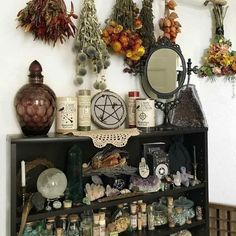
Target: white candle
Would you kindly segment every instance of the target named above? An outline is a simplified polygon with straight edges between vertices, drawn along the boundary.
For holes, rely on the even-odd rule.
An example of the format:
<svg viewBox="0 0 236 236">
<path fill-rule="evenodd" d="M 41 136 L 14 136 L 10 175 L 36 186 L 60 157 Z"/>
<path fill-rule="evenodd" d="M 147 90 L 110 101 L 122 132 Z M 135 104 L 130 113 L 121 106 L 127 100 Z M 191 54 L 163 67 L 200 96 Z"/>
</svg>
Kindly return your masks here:
<svg viewBox="0 0 236 236">
<path fill-rule="evenodd" d="M 21 183 L 22 187 L 25 187 L 26 186 L 26 182 L 25 169 L 25 161 L 21 161 Z"/>
</svg>

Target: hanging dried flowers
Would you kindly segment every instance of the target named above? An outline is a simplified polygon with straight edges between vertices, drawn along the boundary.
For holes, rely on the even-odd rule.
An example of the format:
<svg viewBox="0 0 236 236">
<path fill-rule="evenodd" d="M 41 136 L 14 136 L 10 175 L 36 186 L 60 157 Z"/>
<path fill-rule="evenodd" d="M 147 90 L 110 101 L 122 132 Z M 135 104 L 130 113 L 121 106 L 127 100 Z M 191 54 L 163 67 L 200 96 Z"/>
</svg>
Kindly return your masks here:
<svg viewBox="0 0 236 236">
<path fill-rule="evenodd" d="M 204 59 L 204 64 L 200 67 L 199 72 L 199 77 L 209 77 L 214 79 L 214 76 L 224 76 L 228 79 L 231 80 L 236 73 L 236 51 L 231 50 L 231 45 L 232 45 L 230 40 L 225 39 L 224 34 L 224 27 L 223 23 L 228 7 L 226 6 L 227 2 L 224 0 L 213 0 L 207 1 L 205 3 L 206 6 L 210 1 L 213 5 L 213 10 L 215 21 L 216 31 L 213 43 L 211 43 L 209 47 L 206 55 Z"/>
<path fill-rule="evenodd" d="M 106 46 L 101 37 L 101 33 L 100 26 L 96 14 L 96 10 L 94 0 L 84 0 L 83 7 L 81 11 L 80 18 L 78 25 L 78 30 L 75 41 L 74 45 L 74 49 L 76 53 L 76 82 L 82 85 L 83 81 L 83 77 L 87 74 L 87 68 L 90 61 L 93 67 L 93 71 L 98 74 L 102 72 L 103 70 L 108 68 L 110 64 L 110 57 L 108 52 Z M 105 90 L 106 86 L 104 76 L 102 76 L 101 80 L 95 82 L 94 87 L 97 89 Z"/>
<path fill-rule="evenodd" d="M 178 16 L 175 11 L 175 7 L 177 6 L 176 2 L 173 0 L 165 0 L 165 16 L 159 20 L 159 25 L 160 29 L 164 32 L 163 36 L 168 38 L 169 39 L 173 42 L 177 41 L 176 40 L 177 35 L 181 32 L 181 24 L 176 20 L 178 17 Z"/>
<path fill-rule="evenodd" d="M 146 51 L 155 43 L 156 39 L 155 40 L 154 30 L 153 17 L 154 19 L 152 5 L 153 4 L 153 0 L 143 0 L 142 4 L 142 8 L 140 12 L 140 19 L 142 23 L 142 27 L 140 30 L 140 35 L 144 46 Z"/>
<path fill-rule="evenodd" d="M 130 66 L 123 71 L 133 73 L 135 70 L 133 70 L 145 52 L 145 48 L 143 47 L 143 43 L 137 30 L 142 27 L 142 21 L 138 18 L 139 10 L 136 5 L 132 0 L 116 0 L 116 3 L 113 9 L 113 13 L 110 19 L 107 20 L 107 24 L 105 28 L 102 33 L 102 37 L 108 48 L 109 48 L 114 52 L 123 56 L 124 56 L 126 65 Z"/>
<path fill-rule="evenodd" d="M 70 13 L 67 13 L 66 5 L 63 0 L 33 0 L 28 2 L 26 7 L 20 11 L 17 15 L 17 19 L 19 22 L 19 26 L 23 28 L 25 32 L 29 32 L 33 34 L 35 38 L 43 41 L 47 43 L 53 43 L 54 47 L 58 39 L 62 43 L 71 36 L 74 37 L 75 32 L 76 28 L 71 19 L 71 17 L 76 19 L 78 17 L 74 13 L 73 5 L 71 2 L 71 9 Z"/>
</svg>

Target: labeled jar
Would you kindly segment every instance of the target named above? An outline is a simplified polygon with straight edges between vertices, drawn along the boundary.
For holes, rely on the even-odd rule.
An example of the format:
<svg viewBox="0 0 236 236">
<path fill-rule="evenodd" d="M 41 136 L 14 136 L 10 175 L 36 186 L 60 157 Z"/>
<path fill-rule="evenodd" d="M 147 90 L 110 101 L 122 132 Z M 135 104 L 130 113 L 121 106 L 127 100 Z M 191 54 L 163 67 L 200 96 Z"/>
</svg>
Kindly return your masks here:
<svg viewBox="0 0 236 236">
<path fill-rule="evenodd" d="M 61 133 L 69 131 L 73 131 L 77 130 L 77 98 L 75 97 L 57 97 L 56 102 L 57 106 L 56 119 L 56 132 Z"/>
<path fill-rule="evenodd" d="M 139 98 L 137 98 L 136 101 L 136 127 L 143 131 L 147 132 L 151 131 L 155 129 L 155 103 L 153 99 Z"/>
<path fill-rule="evenodd" d="M 129 91 L 128 94 L 127 105 L 128 103 L 128 126 L 129 128 L 133 128 L 136 127 L 136 99 L 139 98 L 139 91 Z"/>
<path fill-rule="evenodd" d="M 79 90 L 78 93 L 78 130 L 85 131 L 87 131 L 91 129 L 91 91 L 89 90 L 85 90 Z"/>
</svg>

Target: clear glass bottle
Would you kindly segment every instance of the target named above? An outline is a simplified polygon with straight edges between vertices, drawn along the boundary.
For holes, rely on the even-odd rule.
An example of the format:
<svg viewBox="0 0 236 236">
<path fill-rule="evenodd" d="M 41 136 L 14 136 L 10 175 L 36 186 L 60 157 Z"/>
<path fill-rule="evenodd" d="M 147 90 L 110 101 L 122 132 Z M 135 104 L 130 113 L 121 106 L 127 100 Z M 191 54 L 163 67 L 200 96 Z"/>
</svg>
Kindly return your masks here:
<svg viewBox="0 0 236 236">
<path fill-rule="evenodd" d="M 47 223 L 50 223 L 52 226 L 52 236 L 55 236 L 56 230 L 56 226 L 55 217 L 51 217 L 47 218 Z"/>
<path fill-rule="evenodd" d="M 141 211 L 142 223 L 142 227 L 145 229 L 147 226 L 147 214 L 146 207 L 147 209 L 146 203 L 141 203 L 140 206 Z"/>
<path fill-rule="evenodd" d="M 80 236 L 91 236 L 92 234 L 92 216 L 91 212 L 84 212 L 82 215 L 82 220 L 80 226 Z"/>
<path fill-rule="evenodd" d="M 105 212 L 100 212 L 99 214 L 99 218 L 100 232 L 100 236 L 105 236 L 106 234 L 106 223 Z"/>
<path fill-rule="evenodd" d="M 150 205 L 148 207 L 148 216 L 147 214 L 148 220 L 148 230 L 154 230 L 155 229 L 154 220 L 153 207 L 154 206 Z"/>
<path fill-rule="evenodd" d="M 63 236 L 66 236 L 66 232 L 68 224 L 67 221 L 67 215 L 61 215 L 59 219 L 60 225 L 60 227 L 63 229 L 64 233 L 63 231 Z"/>
<path fill-rule="evenodd" d="M 130 213 L 131 211 L 130 219 L 130 223 L 131 229 L 132 231 L 137 230 L 137 225 L 138 227 L 137 222 L 137 205 L 135 204 L 131 204 L 130 207 Z"/>
<path fill-rule="evenodd" d="M 100 221 L 100 215 L 98 214 L 94 214 L 93 217 L 93 236 L 100 236 L 100 224 L 99 219 Z"/>
<path fill-rule="evenodd" d="M 51 223 L 47 223 L 46 226 L 46 235 L 49 236 L 53 236 L 53 224 Z"/>
<path fill-rule="evenodd" d="M 25 226 L 24 233 L 23 231 L 23 236 L 32 236 L 32 228 L 33 222 L 27 222 Z"/>
<path fill-rule="evenodd" d="M 70 215 L 69 218 L 69 222 L 67 230 L 67 236 L 80 236 L 79 225 L 78 221 L 79 219 L 78 215 L 74 214 L 72 215 Z"/>
<path fill-rule="evenodd" d="M 64 236 L 64 232 L 63 228 L 57 228 L 56 231 L 56 236 Z"/>
</svg>

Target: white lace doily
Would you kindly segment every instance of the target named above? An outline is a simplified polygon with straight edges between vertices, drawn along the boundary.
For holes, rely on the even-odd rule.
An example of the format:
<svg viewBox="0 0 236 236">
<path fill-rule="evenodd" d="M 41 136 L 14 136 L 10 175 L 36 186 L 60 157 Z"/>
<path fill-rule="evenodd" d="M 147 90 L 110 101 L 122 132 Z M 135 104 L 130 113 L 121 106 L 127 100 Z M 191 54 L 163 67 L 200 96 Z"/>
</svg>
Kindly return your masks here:
<svg viewBox="0 0 236 236">
<path fill-rule="evenodd" d="M 135 136 L 139 135 L 140 131 L 136 128 L 131 128 L 133 129 L 122 129 L 102 130 L 82 131 L 74 131 L 69 133 L 71 133 L 75 136 L 87 136 L 91 138 L 95 147 L 101 148 L 106 146 L 107 144 L 111 144 L 117 147 L 123 147 L 127 144 L 128 140 L 131 136 Z M 69 134 L 67 133 L 69 132 L 65 133 L 63 134 Z"/>
</svg>

